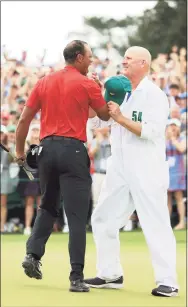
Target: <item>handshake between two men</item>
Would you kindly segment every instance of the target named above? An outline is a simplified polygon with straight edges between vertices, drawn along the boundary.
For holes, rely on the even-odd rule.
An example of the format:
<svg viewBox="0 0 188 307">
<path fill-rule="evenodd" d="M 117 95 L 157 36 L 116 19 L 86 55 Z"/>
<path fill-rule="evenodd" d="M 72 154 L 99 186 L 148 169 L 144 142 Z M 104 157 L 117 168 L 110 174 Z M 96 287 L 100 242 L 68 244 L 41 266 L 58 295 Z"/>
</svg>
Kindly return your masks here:
<svg viewBox="0 0 188 307">
<path fill-rule="evenodd" d="M 136 135 L 140 137 L 141 135 L 142 126 L 141 121 L 137 122 L 123 115 L 120 109 L 120 106 L 129 99 L 132 89 L 131 83 L 129 79 L 123 75 L 119 75 L 110 78 L 105 82 L 104 87 L 105 89 L 104 98 L 107 103 L 109 114 L 112 119 L 116 122 Z M 89 118 L 93 118 L 97 115 L 95 111 L 90 107 L 89 108 Z M 92 78 L 102 89 L 102 85 L 100 81 L 98 80 L 97 76 L 93 74 Z"/>
<path fill-rule="evenodd" d="M 119 123 L 121 123 L 121 122 L 123 118 L 123 116 L 120 110 L 120 109 L 119 105 L 116 102 L 110 101 L 107 103 L 110 117 L 115 121 Z M 90 107 L 89 108 L 89 118 L 95 118 L 93 117 L 97 116 L 96 112 Z"/>
<path fill-rule="evenodd" d="M 120 109 L 120 105 L 124 102 L 131 93 L 131 83 L 128 78 L 122 75 L 118 75 L 110 78 L 105 82 L 104 86 L 105 90 L 104 99 L 106 100 L 110 117 L 115 121 L 120 124 L 122 124 L 124 118 L 122 114 Z M 102 89 L 103 85 L 100 81 L 95 73 L 93 73 L 91 77 Z M 96 113 L 90 106 L 89 111 L 89 118 L 92 118 L 98 115 Z"/>
</svg>

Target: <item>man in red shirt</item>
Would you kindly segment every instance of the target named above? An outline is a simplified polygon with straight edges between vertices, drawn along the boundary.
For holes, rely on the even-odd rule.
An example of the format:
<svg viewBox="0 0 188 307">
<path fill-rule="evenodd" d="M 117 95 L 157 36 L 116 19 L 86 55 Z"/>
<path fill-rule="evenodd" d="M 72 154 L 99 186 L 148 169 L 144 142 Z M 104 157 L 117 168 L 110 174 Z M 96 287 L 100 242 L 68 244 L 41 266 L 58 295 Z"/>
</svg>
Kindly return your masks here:
<svg viewBox="0 0 188 307">
<path fill-rule="evenodd" d="M 88 68 L 92 61 L 92 52 L 87 43 L 77 40 L 68 44 L 64 50 L 64 56 L 67 66 L 62 70 L 51 74 L 39 80 L 32 92 L 27 102 L 19 121 L 16 132 L 16 153 L 18 161 L 24 161 L 25 157 L 24 150 L 24 146 L 30 123 L 38 111 L 41 110 L 41 121 L 40 144 L 37 158 L 39 171 L 39 175 L 42 197 L 41 203 L 31 235 L 27 242 L 26 256 L 22 264 L 27 276 L 42 280 L 42 273 L 40 269 L 40 259 L 44 255 L 46 243 L 52 232 L 54 222 L 58 214 L 57 199 L 60 192 L 63 196 L 65 211 L 67 216 L 69 228 L 69 250 L 71 267 L 70 280 L 70 291 L 79 292 L 86 292 L 90 291 L 83 281 L 83 275 L 86 240 L 86 227 L 90 196 L 91 187 L 90 162 L 84 143 L 86 140 L 86 125 L 89 114 L 89 109 L 94 110 L 101 119 L 107 121 L 109 117 L 107 105 L 101 94 L 101 90 L 98 84 L 87 77 Z"/>
</svg>

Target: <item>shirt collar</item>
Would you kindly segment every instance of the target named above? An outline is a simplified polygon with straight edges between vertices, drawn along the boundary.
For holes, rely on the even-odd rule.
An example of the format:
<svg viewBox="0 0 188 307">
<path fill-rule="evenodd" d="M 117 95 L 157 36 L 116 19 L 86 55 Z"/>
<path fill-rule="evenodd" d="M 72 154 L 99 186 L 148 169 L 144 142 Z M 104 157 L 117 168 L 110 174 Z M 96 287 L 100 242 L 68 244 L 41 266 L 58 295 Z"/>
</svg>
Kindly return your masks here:
<svg viewBox="0 0 188 307">
<path fill-rule="evenodd" d="M 80 73 L 74 66 L 70 65 L 67 65 L 63 68 L 66 70 L 70 70 L 75 71 Z"/>
<path fill-rule="evenodd" d="M 140 82 L 135 90 L 135 91 L 140 90 L 142 90 L 145 86 L 145 84 L 148 80 L 148 76 L 145 76 Z"/>
</svg>

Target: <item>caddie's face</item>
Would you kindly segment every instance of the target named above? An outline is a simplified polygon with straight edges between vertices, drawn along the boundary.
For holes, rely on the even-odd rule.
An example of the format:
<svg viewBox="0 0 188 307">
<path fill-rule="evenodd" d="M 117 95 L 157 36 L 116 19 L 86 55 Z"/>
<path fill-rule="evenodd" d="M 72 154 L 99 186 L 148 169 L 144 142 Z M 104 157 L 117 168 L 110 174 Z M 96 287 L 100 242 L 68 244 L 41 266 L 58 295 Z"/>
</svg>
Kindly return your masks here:
<svg viewBox="0 0 188 307">
<path fill-rule="evenodd" d="M 123 74 L 129 78 L 140 73 L 145 65 L 145 61 L 140 58 L 137 54 L 129 50 L 128 49 L 125 53 L 124 58 L 122 64 L 124 69 L 123 70 Z"/>
</svg>

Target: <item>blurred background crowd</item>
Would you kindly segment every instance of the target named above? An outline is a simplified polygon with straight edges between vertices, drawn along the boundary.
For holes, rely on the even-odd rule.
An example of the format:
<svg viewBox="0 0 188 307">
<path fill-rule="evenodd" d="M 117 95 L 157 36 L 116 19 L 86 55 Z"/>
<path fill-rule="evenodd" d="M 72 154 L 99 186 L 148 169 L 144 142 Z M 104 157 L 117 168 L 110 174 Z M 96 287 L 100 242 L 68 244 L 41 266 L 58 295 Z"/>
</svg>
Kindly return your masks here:
<svg viewBox="0 0 188 307">
<path fill-rule="evenodd" d="M 154 54 L 149 78 L 161 88 L 167 94 L 170 109 L 169 120 L 166 131 L 166 155 L 169 162 L 170 176 L 170 182 L 168 194 L 168 205 L 171 218 L 172 226 L 177 229 L 181 229 L 185 228 L 186 222 L 186 204 L 187 200 L 186 187 L 186 148 L 187 126 L 187 49 L 181 44 L 173 44 L 168 50 L 164 52 L 165 48 L 158 46 L 159 52 Z M 46 75 L 63 68 L 65 64 L 62 60 L 49 65 L 45 64 L 45 58 L 48 52 L 45 48 L 43 55 L 38 60 L 38 65 L 27 65 L 27 58 L 29 51 L 22 51 L 19 58 L 14 58 L 10 56 L 5 46 L 2 46 L 2 54 L 3 60 L 1 64 L 1 142 L 13 151 L 15 148 L 15 132 L 17 124 L 25 103 L 37 81 Z M 26 235 L 30 234 L 35 214 L 40 202 L 40 188 L 37 173 L 35 175 L 35 182 L 30 182 L 23 171 L 10 158 L 5 152 L 1 150 L 1 233 L 18 232 L 22 232 Z M 91 230 L 90 219 L 93 208 L 96 204 L 99 195 L 102 182 L 106 172 L 106 161 L 111 154 L 110 145 L 110 128 L 106 128 L 93 130 L 88 126 L 88 141 L 86 145 L 91 161 L 91 175 L 93 179 L 93 185 L 90 204 L 90 212 L 88 218 L 88 230 Z M 98 49 L 94 49 L 93 63 L 90 68 L 90 73 L 95 72 L 103 84 L 109 77 L 123 73 L 121 64 L 122 54 L 116 47 L 115 43 L 111 40 L 104 45 L 100 56 Z M 32 122 L 27 138 L 26 147 L 26 152 L 30 144 L 39 144 L 40 122 L 40 111 Z M 54 231 L 59 231 L 68 232 L 68 227 L 66 218 L 63 208 L 63 201 L 60 202 L 62 206 L 60 217 L 54 227 Z M 135 212 L 126 226 L 121 230 L 126 231 L 131 231 L 140 226 L 137 216 Z M 140 45 L 150 48 L 143 43 L 145 42 L 140 42 Z M 69 35 L 70 40 L 76 38 Z M 90 26 L 92 21 L 90 18 Z"/>
</svg>

